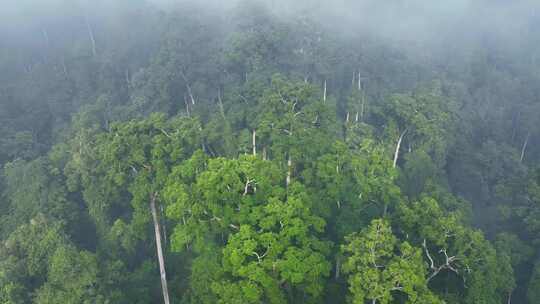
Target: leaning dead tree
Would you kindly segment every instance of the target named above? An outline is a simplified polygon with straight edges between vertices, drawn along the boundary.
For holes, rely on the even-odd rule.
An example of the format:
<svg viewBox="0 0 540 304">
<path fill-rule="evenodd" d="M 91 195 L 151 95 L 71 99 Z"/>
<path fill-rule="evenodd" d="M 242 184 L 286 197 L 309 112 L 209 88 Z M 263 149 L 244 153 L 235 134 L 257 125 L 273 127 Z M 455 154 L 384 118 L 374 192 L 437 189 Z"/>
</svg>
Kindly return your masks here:
<svg viewBox="0 0 540 304">
<path fill-rule="evenodd" d="M 165 304 L 170 304 L 169 298 L 164 260 L 161 241 L 161 237 L 160 226 L 158 218 L 155 204 L 157 199 L 158 193 L 156 192 L 151 195 L 150 202 L 150 206 L 154 225 L 156 244 L 157 249 L 158 259 L 160 270 L 160 274 L 162 289 L 163 296 Z"/>
<path fill-rule="evenodd" d="M 525 153 L 528 143 L 530 135 L 530 132 L 528 132 L 523 145 L 521 150 L 520 161 L 521 162 L 523 162 L 524 157 Z"/>
<path fill-rule="evenodd" d="M 397 164 L 398 156 L 399 158 L 399 152 L 403 138 L 407 132 L 408 130 L 409 129 L 405 129 L 401 134 L 397 142 L 394 154 L 393 163 L 393 167 L 395 168 Z"/>
<path fill-rule="evenodd" d="M 181 70 L 180 71 L 180 75 L 184 81 L 185 83 L 186 88 L 191 101 L 192 105 L 195 105 L 195 100 L 190 83 L 185 73 Z"/>
</svg>

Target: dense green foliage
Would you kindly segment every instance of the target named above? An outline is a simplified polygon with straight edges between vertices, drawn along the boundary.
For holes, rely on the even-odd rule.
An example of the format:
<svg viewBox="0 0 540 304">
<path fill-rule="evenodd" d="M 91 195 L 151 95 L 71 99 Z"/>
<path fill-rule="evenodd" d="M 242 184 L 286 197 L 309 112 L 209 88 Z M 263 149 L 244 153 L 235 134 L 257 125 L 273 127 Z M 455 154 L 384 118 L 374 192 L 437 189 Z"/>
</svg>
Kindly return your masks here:
<svg viewBox="0 0 540 304">
<path fill-rule="evenodd" d="M 535 59 L 540 40 L 534 35 L 540 23 L 537 15 L 524 20 L 524 47 L 481 39 L 455 50 L 459 56 L 450 56 L 448 49 L 398 45 L 369 30 L 346 31 L 334 22 L 324 22 L 320 10 L 292 9 L 294 18 L 252 0 L 209 8 L 185 3 L 163 11 L 143 1 L 50 2 L 45 6 L 22 0 L 17 6 L 28 15 L 48 9 L 30 21 L 13 19 L 12 27 L 0 28 L 0 222 L 0 304 L 47 303 L 159 303 L 163 300 L 156 240 L 160 235 L 171 303 L 451 303 L 455 304 L 540 303 L 540 61 Z"/>
</svg>

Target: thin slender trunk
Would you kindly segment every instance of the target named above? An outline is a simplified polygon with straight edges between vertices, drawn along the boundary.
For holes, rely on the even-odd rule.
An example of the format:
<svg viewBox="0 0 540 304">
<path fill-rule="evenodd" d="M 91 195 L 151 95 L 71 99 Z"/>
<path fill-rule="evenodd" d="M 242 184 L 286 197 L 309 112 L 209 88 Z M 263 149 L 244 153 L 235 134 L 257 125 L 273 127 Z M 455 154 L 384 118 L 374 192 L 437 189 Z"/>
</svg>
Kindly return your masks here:
<svg viewBox="0 0 540 304">
<path fill-rule="evenodd" d="M 347 124 L 349 122 L 349 118 L 350 114 L 351 113 L 347 112 L 346 119 Z"/>
<path fill-rule="evenodd" d="M 520 162 L 522 162 L 524 158 L 524 156 L 530 135 L 530 132 L 528 132 L 525 140 L 521 150 Z"/>
<path fill-rule="evenodd" d="M 509 291 L 507 302 L 507 304 L 511 304 L 511 300 L 513 291 Z"/>
<path fill-rule="evenodd" d="M 62 61 L 61 62 L 63 70 L 64 75 L 67 79 L 68 75 L 67 68 L 65 63 L 65 59 L 66 58 L 62 57 Z"/>
<path fill-rule="evenodd" d="M 326 80 L 324 80 L 323 95 L 323 101 L 326 102 L 327 92 L 327 84 Z"/>
<path fill-rule="evenodd" d="M 129 68 L 126 68 L 125 72 L 126 82 L 129 88 L 130 85 L 131 87 L 131 76 L 130 78 Z"/>
<path fill-rule="evenodd" d="M 92 52 L 93 56 L 96 56 L 97 52 L 96 51 L 96 44 L 93 31 L 88 19 L 88 16 L 85 16 L 85 21 L 89 37 L 91 41 L 92 47 Z"/>
<path fill-rule="evenodd" d="M 358 122 L 359 120 L 359 113 L 357 110 L 355 117 L 355 122 Z"/>
<path fill-rule="evenodd" d="M 222 89 L 218 88 L 218 101 L 220 109 L 221 114 L 224 120 L 225 120 L 225 115 L 224 108 L 221 96 L 221 90 Z"/>
<path fill-rule="evenodd" d="M 266 147 L 263 147 L 263 149 L 262 156 L 263 160 L 267 160 L 267 156 Z"/>
<path fill-rule="evenodd" d="M 255 157 L 257 153 L 256 152 L 256 130 L 253 130 L 252 135 L 252 151 L 254 152 L 252 152 Z"/>
<path fill-rule="evenodd" d="M 407 131 L 407 129 L 405 129 L 401 134 L 396 145 L 395 154 L 394 152 L 393 167 L 395 168 L 397 164 L 397 161 L 399 156 L 399 152 L 402 141 L 403 138 Z"/>
<path fill-rule="evenodd" d="M 195 104 L 195 100 L 193 94 L 192 95 L 192 90 L 188 80 L 184 72 L 182 71 L 180 71 L 180 74 L 185 83 L 186 88 L 192 104 L 194 105 Z"/>
<path fill-rule="evenodd" d="M 188 90 L 188 92 L 192 105 L 195 105 L 195 100 L 191 90 L 191 87 L 190 86 L 186 84 L 186 86 Z"/>
<path fill-rule="evenodd" d="M 358 89 L 360 92 L 362 88 L 361 83 L 361 73 L 359 70 L 358 75 Z"/>
<path fill-rule="evenodd" d="M 291 180 L 292 168 L 292 161 L 289 153 L 288 157 L 287 164 L 288 169 L 287 167 L 286 185 L 287 186 L 289 186 Z"/>
<path fill-rule="evenodd" d="M 169 298 L 164 260 L 162 249 L 160 228 L 155 203 L 157 197 L 157 193 L 155 193 L 151 196 L 150 203 L 151 211 L 153 219 L 155 232 L 156 244 L 157 249 L 158 259 L 160 270 L 160 274 L 162 289 L 163 296 L 165 304 L 170 304 Z"/>
</svg>

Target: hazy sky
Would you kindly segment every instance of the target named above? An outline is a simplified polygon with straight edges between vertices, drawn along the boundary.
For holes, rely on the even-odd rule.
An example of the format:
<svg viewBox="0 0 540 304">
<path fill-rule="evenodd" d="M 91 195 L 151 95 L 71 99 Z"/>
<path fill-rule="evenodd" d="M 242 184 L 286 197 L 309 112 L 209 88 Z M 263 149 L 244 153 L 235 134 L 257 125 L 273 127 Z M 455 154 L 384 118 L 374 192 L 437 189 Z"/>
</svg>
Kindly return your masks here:
<svg viewBox="0 0 540 304">
<path fill-rule="evenodd" d="M 302 12 L 314 15 L 322 24 L 331 26 L 342 32 L 366 32 L 396 44 L 411 45 L 435 46 L 472 43 L 481 40 L 491 40 L 510 47 L 519 47 L 536 34 L 540 35 L 539 22 L 540 0 L 325 0 L 261 0 L 278 15 L 284 18 L 297 18 Z M 176 5 L 191 3 L 226 14 L 228 10 L 242 0 L 65 0 L 0 0 L 0 34 L 9 34 L 12 38 L 26 31 L 34 31 L 45 24 L 67 17 L 79 18 L 85 14 L 115 14 L 129 6 L 138 3 L 149 2 L 163 10 L 167 10 Z"/>
</svg>

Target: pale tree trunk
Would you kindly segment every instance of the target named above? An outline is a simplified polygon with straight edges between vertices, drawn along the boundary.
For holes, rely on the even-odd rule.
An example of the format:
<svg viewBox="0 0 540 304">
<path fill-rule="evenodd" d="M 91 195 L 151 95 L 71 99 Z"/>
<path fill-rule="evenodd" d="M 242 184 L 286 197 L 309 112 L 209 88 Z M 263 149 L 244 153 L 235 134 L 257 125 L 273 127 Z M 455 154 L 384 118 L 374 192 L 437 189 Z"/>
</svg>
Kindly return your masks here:
<svg viewBox="0 0 540 304">
<path fill-rule="evenodd" d="M 195 105 L 195 100 L 193 95 L 192 92 L 190 85 L 186 84 L 186 86 L 188 90 L 188 92 L 192 105 Z"/>
<path fill-rule="evenodd" d="M 267 156 L 266 147 L 263 147 L 262 156 L 263 160 L 267 160 Z"/>
<path fill-rule="evenodd" d="M 180 71 L 180 74 L 185 83 L 186 88 L 192 104 L 193 105 L 195 104 L 195 100 L 193 95 L 191 87 L 187 78 L 184 72 L 182 71 Z"/>
<path fill-rule="evenodd" d="M 129 68 L 126 68 L 125 72 L 126 82 L 127 86 L 130 87 L 131 85 L 131 79 L 129 71 Z"/>
<path fill-rule="evenodd" d="M 528 132 L 525 140 L 521 150 L 520 162 L 522 162 L 524 158 L 524 156 L 530 135 L 530 132 Z"/>
<path fill-rule="evenodd" d="M 326 102 L 327 92 L 327 84 L 326 80 L 324 80 L 323 95 L 323 101 Z"/>
<path fill-rule="evenodd" d="M 358 75 L 358 89 L 360 92 L 362 87 L 361 84 L 361 78 L 362 80 L 361 76 L 361 72 L 359 70 Z"/>
<path fill-rule="evenodd" d="M 508 295 L 507 304 L 511 304 L 511 300 L 513 291 L 510 291 Z"/>
<path fill-rule="evenodd" d="M 91 41 L 92 47 L 92 53 L 94 57 L 95 57 L 97 53 L 96 50 L 96 44 L 93 31 L 88 19 L 88 16 L 85 16 L 85 21 L 89 37 Z"/>
<path fill-rule="evenodd" d="M 347 124 L 349 122 L 349 118 L 350 114 L 351 113 L 347 112 L 346 119 Z"/>
<path fill-rule="evenodd" d="M 252 152 L 255 157 L 257 153 L 256 150 L 256 130 L 253 130 L 252 135 Z"/>
<path fill-rule="evenodd" d="M 222 89 L 218 88 L 218 100 L 221 114 L 224 120 L 225 120 L 225 115 L 224 108 L 221 96 L 221 90 Z"/>
<path fill-rule="evenodd" d="M 62 60 L 61 62 L 64 75 L 67 79 L 68 76 L 68 73 L 66 63 L 65 65 L 65 60 L 64 56 L 62 56 Z"/>
<path fill-rule="evenodd" d="M 291 180 L 292 168 L 292 161 L 289 153 L 287 163 L 287 171 L 286 182 L 286 186 L 289 186 Z"/>
<path fill-rule="evenodd" d="M 396 145 L 395 153 L 394 154 L 393 165 L 394 169 L 396 167 L 399 155 L 400 145 L 401 147 L 402 140 L 407 131 L 407 129 L 405 129 L 401 134 Z"/>
<path fill-rule="evenodd" d="M 164 260 L 162 249 L 160 227 L 155 204 L 156 199 L 158 194 L 154 193 L 151 197 L 150 202 L 151 211 L 154 225 L 157 251 L 160 270 L 160 274 L 162 289 L 163 296 L 165 304 L 170 304 L 169 298 Z"/>
</svg>

